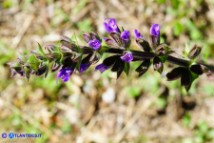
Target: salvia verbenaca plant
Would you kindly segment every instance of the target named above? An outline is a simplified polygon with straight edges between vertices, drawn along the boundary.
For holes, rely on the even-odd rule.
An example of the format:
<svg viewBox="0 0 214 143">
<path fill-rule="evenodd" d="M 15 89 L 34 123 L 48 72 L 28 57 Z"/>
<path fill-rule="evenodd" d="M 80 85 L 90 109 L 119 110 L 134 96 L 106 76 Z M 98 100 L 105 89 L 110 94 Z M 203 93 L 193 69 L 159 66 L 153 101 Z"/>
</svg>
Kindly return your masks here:
<svg viewBox="0 0 214 143">
<path fill-rule="evenodd" d="M 28 55 L 22 55 L 14 62 L 10 64 L 12 75 L 18 74 L 29 79 L 32 74 L 39 76 L 43 75 L 47 76 L 49 71 L 58 71 L 57 75 L 57 79 L 62 79 L 65 83 L 69 80 L 72 73 L 77 71 L 82 74 L 85 71 L 92 65 L 97 63 L 105 53 L 108 57 L 103 60 L 101 64 L 96 65 L 95 69 L 102 73 L 109 69 L 113 72 L 117 72 L 117 78 L 119 78 L 122 72 L 129 73 L 130 63 L 138 61 L 142 63 L 135 69 L 139 76 L 141 76 L 147 72 L 150 66 L 153 66 L 153 69 L 161 74 L 163 70 L 166 62 L 172 63 L 169 65 L 174 65 L 171 71 L 166 74 L 166 78 L 170 81 L 180 79 L 182 86 L 189 90 L 193 81 L 204 73 L 211 74 L 214 72 L 213 66 L 208 65 L 201 61 L 197 61 L 197 57 L 201 51 L 201 47 L 195 45 L 189 52 L 187 59 L 177 57 L 172 55 L 174 51 L 165 43 L 160 43 L 160 25 L 156 24 L 152 24 L 150 31 L 150 43 L 136 28 L 133 33 L 134 35 L 134 39 L 141 50 L 134 50 L 130 48 L 131 39 L 131 35 L 130 31 L 118 27 L 115 19 L 111 18 L 105 20 L 104 27 L 109 36 L 108 38 L 101 38 L 97 33 L 84 33 L 83 38 L 87 45 L 85 46 L 81 46 L 74 40 L 72 40 L 67 37 L 62 37 L 60 44 L 47 45 L 43 49 L 39 43 L 37 51 L 33 51 Z"/>
</svg>

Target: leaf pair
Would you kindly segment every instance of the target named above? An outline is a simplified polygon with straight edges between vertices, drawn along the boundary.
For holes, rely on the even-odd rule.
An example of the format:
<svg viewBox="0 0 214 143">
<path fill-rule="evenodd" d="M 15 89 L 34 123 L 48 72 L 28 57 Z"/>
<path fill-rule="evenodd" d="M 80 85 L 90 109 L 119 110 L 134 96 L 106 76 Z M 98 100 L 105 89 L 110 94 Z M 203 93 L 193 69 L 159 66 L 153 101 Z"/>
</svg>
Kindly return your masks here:
<svg viewBox="0 0 214 143">
<path fill-rule="evenodd" d="M 136 70 L 137 73 L 138 71 L 139 75 L 140 76 L 141 76 L 147 72 L 151 64 L 151 60 L 149 59 L 145 59 L 138 67 Z M 153 59 L 153 66 L 154 70 L 160 72 L 158 73 L 162 73 L 163 69 L 163 63 L 159 57 L 157 56 L 156 55 Z"/>
<path fill-rule="evenodd" d="M 117 72 L 117 78 L 119 78 L 121 74 L 124 70 L 125 69 L 126 69 L 125 72 L 128 73 L 129 67 L 127 67 L 129 63 L 125 63 L 125 62 L 121 60 L 120 55 L 115 55 L 110 57 L 109 57 L 104 60 L 103 63 L 105 66 L 110 67 L 111 67 L 111 71 L 116 72 Z"/>
<path fill-rule="evenodd" d="M 196 65 L 191 65 L 190 68 L 184 67 L 179 67 L 175 68 L 171 71 L 169 73 L 168 72 L 166 76 L 169 81 L 175 80 L 179 78 L 181 78 L 181 85 L 186 87 L 187 92 L 190 88 L 192 83 L 199 75 L 203 74 L 203 70 L 201 66 L 198 64 L 194 64 Z"/>
<path fill-rule="evenodd" d="M 136 70 L 136 72 L 138 72 L 139 76 L 138 74 L 139 77 L 146 73 L 148 70 L 151 64 L 151 61 L 148 59 L 147 59 L 143 61 Z"/>
<path fill-rule="evenodd" d="M 137 43 L 139 47 L 141 47 L 144 51 L 149 52 L 151 51 L 151 48 L 148 42 L 142 38 L 140 39 L 136 39 L 136 43 Z"/>
</svg>

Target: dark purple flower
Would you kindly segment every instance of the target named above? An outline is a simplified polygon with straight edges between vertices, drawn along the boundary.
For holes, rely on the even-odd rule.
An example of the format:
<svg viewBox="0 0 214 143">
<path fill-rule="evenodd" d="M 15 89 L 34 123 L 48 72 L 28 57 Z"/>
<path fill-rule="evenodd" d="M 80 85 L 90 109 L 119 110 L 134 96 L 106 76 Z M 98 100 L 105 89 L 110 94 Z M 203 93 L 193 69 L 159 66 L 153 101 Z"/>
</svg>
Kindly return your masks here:
<svg viewBox="0 0 214 143">
<path fill-rule="evenodd" d="M 88 42 L 88 45 L 94 49 L 94 50 L 98 50 L 101 46 L 101 42 L 99 40 L 95 39 L 91 40 Z"/>
<path fill-rule="evenodd" d="M 134 33 L 136 39 L 140 39 L 143 38 L 143 37 L 140 32 L 136 29 L 135 28 Z"/>
<path fill-rule="evenodd" d="M 133 60 L 133 56 L 131 52 L 126 52 L 125 54 L 120 57 L 122 61 L 123 60 L 125 62 L 131 62 Z"/>
<path fill-rule="evenodd" d="M 100 64 L 96 66 L 95 70 L 98 70 L 102 73 L 110 67 L 103 64 Z"/>
<path fill-rule="evenodd" d="M 151 35 L 156 37 L 160 36 L 160 25 L 158 24 L 152 24 L 151 28 L 150 29 L 150 33 Z"/>
<path fill-rule="evenodd" d="M 124 30 L 121 34 L 120 36 L 122 40 L 123 39 L 125 41 L 129 41 L 130 39 L 130 32 L 128 30 Z"/>
<path fill-rule="evenodd" d="M 89 68 L 90 64 L 91 63 L 84 63 L 80 65 L 80 73 L 82 73 Z"/>
<path fill-rule="evenodd" d="M 64 67 L 66 68 L 61 68 L 58 73 L 57 76 L 57 78 L 61 78 L 64 82 L 67 82 L 70 78 L 71 73 L 72 75 L 72 69 L 69 67 Z"/>
<path fill-rule="evenodd" d="M 150 29 L 151 39 L 153 44 L 155 45 L 159 45 L 160 43 L 160 28 L 159 24 L 153 24 Z"/>
<path fill-rule="evenodd" d="M 113 18 L 108 18 L 110 19 L 106 19 L 105 23 L 104 21 L 104 26 L 105 30 L 109 33 L 115 32 L 119 32 L 119 28 L 118 27 L 115 19 Z"/>
</svg>

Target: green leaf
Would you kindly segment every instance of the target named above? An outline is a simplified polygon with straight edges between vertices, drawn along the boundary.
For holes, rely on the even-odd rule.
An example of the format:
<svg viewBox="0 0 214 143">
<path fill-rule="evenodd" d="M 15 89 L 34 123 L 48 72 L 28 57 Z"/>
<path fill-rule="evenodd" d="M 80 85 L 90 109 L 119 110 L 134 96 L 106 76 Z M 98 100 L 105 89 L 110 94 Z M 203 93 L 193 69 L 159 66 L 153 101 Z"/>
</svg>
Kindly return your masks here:
<svg viewBox="0 0 214 143">
<path fill-rule="evenodd" d="M 28 80 L 30 78 L 30 74 L 31 70 L 27 67 L 24 67 L 25 75 L 25 76 Z"/>
<path fill-rule="evenodd" d="M 191 116 L 189 114 L 185 114 L 182 119 L 182 122 L 187 128 L 190 124 L 191 120 Z"/>
<path fill-rule="evenodd" d="M 66 120 L 65 120 L 61 128 L 62 132 L 65 134 L 66 133 L 70 133 L 72 129 L 72 127 L 70 123 Z"/>
<path fill-rule="evenodd" d="M 196 74 L 192 72 L 191 71 L 191 76 L 192 82 L 200 76 Z"/>
<path fill-rule="evenodd" d="M 205 84 L 203 85 L 202 86 L 202 92 L 209 96 L 214 96 L 214 89 L 213 91 L 214 87 L 214 84 Z"/>
<path fill-rule="evenodd" d="M 126 62 L 125 61 L 124 72 L 128 75 L 129 74 L 130 66 L 130 64 Z"/>
<path fill-rule="evenodd" d="M 54 61 L 56 61 L 57 63 L 61 63 L 61 62 L 63 58 L 63 57 L 62 53 L 58 51 L 55 51 L 51 53 L 51 60 L 53 57 Z"/>
<path fill-rule="evenodd" d="M 155 0 L 158 2 L 156 3 L 163 4 L 167 1 L 165 0 Z"/>
<path fill-rule="evenodd" d="M 202 121 L 198 124 L 198 128 L 199 130 L 202 134 L 206 134 L 208 132 L 209 128 L 207 122 L 203 121 Z"/>
<path fill-rule="evenodd" d="M 210 139 L 214 140 L 214 129 L 210 129 L 207 134 L 208 135 L 206 135 L 208 139 Z"/>
<path fill-rule="evenodd" d="M 171 0 L 172 4 L 172 7 L 176 9 L 178 9 L 180 3 L 179 0 Z"/>
<path fill-rule="evenodd" d="M 40 62 L 36 57 L 35 55 L 30 55 L 27 62 L 34 71 L 37 71 L 40 64 Z"/>
<path fill-rule="evenodd" d="M 167 99 L 162 97 L 158 97 L 160 98 L 157 98 L 156 102 L 155 102 L 158 109 L 164 109 L 167 105 Z"/>
<path fill-rule="evenodd" d="M 85 19 L 77 23 L 77 26 L 80 31 L 89 32 L 90 32 L 92 28 L 91 24 L 92 26 L 92 21 L 89 19 Z"/>
<path fill-rule="evenodd" d="M 3 8 L 9 8 L 13 6 L 14 4 L 13 0 L 4 0 L 2 6 L 3 4 Z"/>
<path fill-rule="evenodd" d="M 183 31 L 184 30 L 183 26 L 180 22 L 176 22 L 173 29 L 173 32 L 175 36 L 179 36 Z"/>
<path fill-rule="evenodd" d="M 47 62 L 44 62 L 44 65 L 48 67 L 46 71 L 44 77 L 45 75 L 45 79 L 47 77 L 49 72 L 52 67 L 52 65 Z"/>
<path fill-rule="evenodd" d="M 77 38 L 76 34 L 74 32 L 73 37 L 75 38 L 71 38 L 76 40 L 71 42 L 75 42 L 74 46 L 75 45 L 77 45 L 73 48 L 75 48 L 75 51 L 79 52 L 77 53 L 82 53 L 82 51 L 83 53 L 82 48 L 80 48 Z"/>
<path fill-rule="evenodd" d="M 130 86 L 132 87 L 127 87 L 127 90 L 126 88 L 128 95 L 130 95 L 132 97 L 136 97 L 140 95 L 141 89 L 139 87 L 135 86 Z"/>
<path fill-rule="evenodd" d="M 78 70 L 79 72 L 80 70 L 80 66 L 82 61 L 83 55 L 81 54 L 78 59 L 78 61 L 76 67 Z"/>
<path fill-rule="evenodd" d="M 198 40 L 202 38 L 202 34 L 196 26 L 191 20 L 187 20 L 186 25 L 189 31 L 191 39 L 196 40 Z"/>
<path fill-rule="evenodd" d="M 37 42 L 40 54 L 42 54 L 44 57 L 45 53 L 41 45 L 39 45 L 41 44 Z"/>
</svg>

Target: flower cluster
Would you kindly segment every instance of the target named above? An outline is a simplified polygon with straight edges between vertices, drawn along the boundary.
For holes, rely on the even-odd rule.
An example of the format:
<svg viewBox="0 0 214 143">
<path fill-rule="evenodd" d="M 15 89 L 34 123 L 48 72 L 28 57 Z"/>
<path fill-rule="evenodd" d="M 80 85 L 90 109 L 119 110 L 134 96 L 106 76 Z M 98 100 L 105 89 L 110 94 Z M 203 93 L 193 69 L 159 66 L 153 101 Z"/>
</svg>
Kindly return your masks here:
<svg viewBox="0 0 214 143">
<path fill-rule="evenodd" d="M 149 41 L 143 36 L 139 30 L 133 29 L 133 36 L 130 31 L 123 28 L 119 28 L 115 19 L 111 18 L 105 20 L 103 25 L 109 36 L 102 38 L 97 34 L 92 32 L 83 34 L 83 38 L 87 45 L 83 46 L 78 45 L 77 42 L 67 37 L 63 37 L 59 45 L 48 45 L 43 49 L 41 45 L 38 44 L 38 51 L 32 51 L 31 55 L 20 56 L 16 62 L 10 64 L 12 75 L 18 74 L 25 77 L 30 78 L 30 75 L 34 74 L 38 76 L 44 75 L 47 76 L 49 70 L 53 72 L 58 70 L 57 79 L 62 79 L 63 83 L 69 81 L 71 75 L 75 72 L 83 73 L 92 65 L 98 62 L 102 59 L 102 55 L 107 54 L 108 56 L 94 68 L 102 73 L 109 69 L 113 72 L 116 72 L 118 79 L 123 72 L 128 74 L 130 66 L 130 63 L 138 61 L 140 63 L 136 70 L 139 76 L 140 76 L 147 72 L 151 65 L 155 71 L 162 73 L 164 69 L 164 63 L 167 62 L 178 65 L 165 75 L 169 81 L 180 78 L 181 84 L 188 90 L 195 79 L 204 73 L 213 73 L 214 69 L 213 66 L 198 62 L 196 58 L 201 53 L 201 48 L 195 45 L 190 51 L 187 59 L 182 59 L 172 55 L 173 51 L 167 44 L 160 42 L 160 24 L 152 24 L 150 28 L 150 39 Z M 141 50 L 133 50 L 131 47 L 131 38 L 132 36 Z"/>
</svg>

